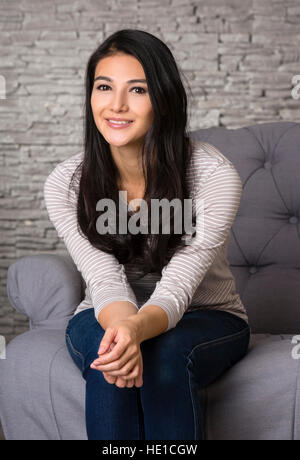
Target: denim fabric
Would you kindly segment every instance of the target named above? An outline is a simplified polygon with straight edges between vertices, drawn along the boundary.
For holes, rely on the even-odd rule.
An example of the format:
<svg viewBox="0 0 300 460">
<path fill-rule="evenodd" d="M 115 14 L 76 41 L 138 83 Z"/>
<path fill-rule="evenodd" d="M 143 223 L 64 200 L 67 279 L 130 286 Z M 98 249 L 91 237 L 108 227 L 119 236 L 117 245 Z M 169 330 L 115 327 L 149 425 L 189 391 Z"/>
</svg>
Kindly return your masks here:
<svg viewBox="0 0 300 460">
<path fill-rule="evenodd" d="M 199 310 L 185 313 L 175 327 L 160 335 L 140 343 L 143 360 L 143 387 L 120 388 L 113 384 L 109 384 L 104 378 L 102 372 L 88 367 L 97 356 L 100 342 L 105 332 L 94 316 L 94 310 L 90 308 L 78 313 L 69 321 L 66 331 L 66 344 L 71 356 L 86 382 L 85 414 L 88 440 L 205 440 L 205 429 L 198 391 L 211 383 L 247 354 L 250 337 L 250 328 L 244 320 L 229 312 L 218 310 Z"/>
</svg>

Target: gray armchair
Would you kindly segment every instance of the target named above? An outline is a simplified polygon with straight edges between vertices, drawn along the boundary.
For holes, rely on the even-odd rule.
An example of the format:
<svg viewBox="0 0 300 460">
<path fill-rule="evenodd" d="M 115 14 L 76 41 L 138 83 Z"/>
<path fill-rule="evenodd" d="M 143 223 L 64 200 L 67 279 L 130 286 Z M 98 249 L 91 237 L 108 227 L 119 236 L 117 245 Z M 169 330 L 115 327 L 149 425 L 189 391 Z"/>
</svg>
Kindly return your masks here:
<svg viewBox="0 0 300 460">
<path fill-rule="evenodd" d="M 228 251 L 228 259 L 236 281 L 236 287 L 247 310 L 252 333 L 248 355 L 207 388 L 198 392 L 205 416 L 206 438 L 220 440 L 259 440 L 300 439 L 300 352 L 296 343 L 300 328 L 300 123 L 288 122 L 273 122 L 236 129 L 217 127 L 191 132 L 191 136 L 212 144 L 233 162 L 243 182 L 243 194 L 238 212 L 232 228 Z M 0 417 L 6 439 L 86 439 L 84 407 L 85 395 L 85 382 L 67 351 L 64 333 L 68 321 L 84 296 L 85 283 L 69 256 L 40 254 L 21 258 L 11 265 L 8 270 L 7 291 L 11 303 L 17 310 L 30 318 L 30 330 L 14 338 L 8 345 L 5 359 L 0 361 Z"/>
</svg>

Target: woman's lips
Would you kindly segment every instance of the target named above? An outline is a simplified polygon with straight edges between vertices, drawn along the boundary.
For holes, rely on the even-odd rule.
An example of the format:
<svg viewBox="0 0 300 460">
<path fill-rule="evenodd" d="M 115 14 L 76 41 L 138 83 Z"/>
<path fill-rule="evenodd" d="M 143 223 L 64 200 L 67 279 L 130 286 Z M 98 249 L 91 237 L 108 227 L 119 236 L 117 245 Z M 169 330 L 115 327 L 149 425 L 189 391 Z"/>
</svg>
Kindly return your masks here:
<svg viewBox="0 0 300 460">
<path fill-rule="evenodd" d="M 108 125 L 112 128 L 121 129 L 129 127 L 133 122 L 133 121 L 130 122 L 125 124 L 125 123 L 120 124 L 119 122 L 118 124 L 116 123 L 111 122 L 108 120 L 106 120 Z"/>
</svg>

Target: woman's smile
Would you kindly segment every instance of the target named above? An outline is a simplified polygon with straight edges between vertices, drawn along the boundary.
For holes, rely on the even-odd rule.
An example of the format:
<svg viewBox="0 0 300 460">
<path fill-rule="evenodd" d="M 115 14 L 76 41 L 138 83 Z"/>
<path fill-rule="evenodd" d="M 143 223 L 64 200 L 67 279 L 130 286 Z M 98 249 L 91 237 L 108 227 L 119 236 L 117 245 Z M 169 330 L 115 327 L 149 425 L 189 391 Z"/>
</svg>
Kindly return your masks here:
<svg viewBox="0 0 300 460">
<path fill-rule="evenodd" d="M 128 128 L 133 122 L 134 121 L 124 122 L 119 122 L 107 120 L 106 121 L 108 125 L 108 126 L 114 129 L 121 129 Z"/>
</svg>

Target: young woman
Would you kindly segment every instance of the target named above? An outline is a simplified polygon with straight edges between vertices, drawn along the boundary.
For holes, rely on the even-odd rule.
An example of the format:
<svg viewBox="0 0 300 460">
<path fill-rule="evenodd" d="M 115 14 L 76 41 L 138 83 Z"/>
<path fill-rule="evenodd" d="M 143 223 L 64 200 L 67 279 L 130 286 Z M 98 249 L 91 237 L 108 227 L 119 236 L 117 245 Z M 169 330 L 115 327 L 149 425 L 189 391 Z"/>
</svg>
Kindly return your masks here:
<svg viewBox="0 0 300 460">
<path fill-rule="evenodd" d="M 88 439 L 101 440 L 195 440 L 204 439 L 204 425 L 198 390 L 210 384 L 245 355 L 248 348 L 250 333 L 246 311 L 237 292 L 226 256 L 230 232 L 241 198 L 242 184 L 234 165 L 219 151 L 211 145 L 188 137 L 186 130 L 187 120 L 187 98 L 173 54 L 162 41 L 146 31 L 127 29 L 112 34 L 95 50 L 88 61 L 86 73 L 85 138 L 84 152 L 74 155 L 57 165 L 45 182 L 44 195 L 49 217 L 86 282 L 86 295 L 69 322 L 66 331 L 66 344 L 72 358 L 80 370 L 86 383 L 86 425 Z M 174 232 L 176 220 L 184 217 L 184 205 L 179 213 L 170 212 L 170 232 L 162 232 L 162 220 L 166 215 L 166 204 L 178 198 L 181 204 L 192 199 L 192 216 L 197 231 Z M 148 222 L 155 220 L 151 205 L 156 200 L 165 200 L 162 214 L 159 218 L 159 232 L 139 232 L 133 231 L 142 215 L 137 203 L 148 206 Z M 110 223 L 105 234 L 103 220 L 108 207 L 110 216 L 121 217 L 128 226 L 125 233 Z"/>
</svg>

